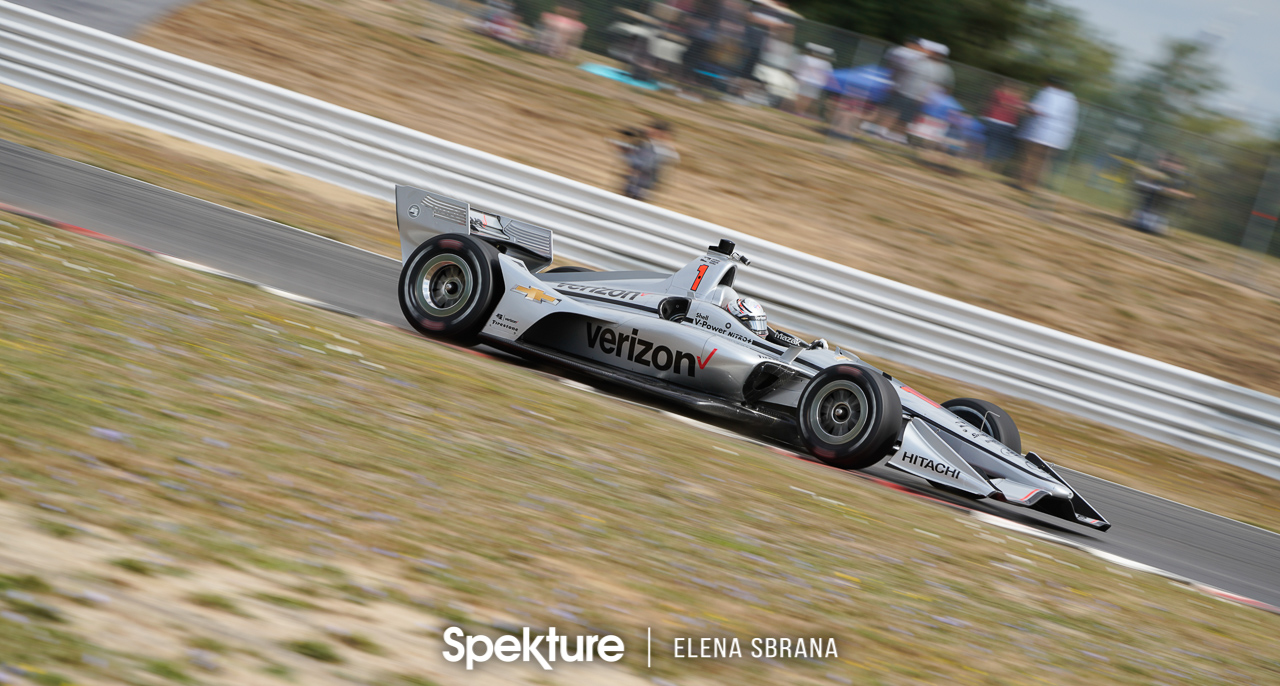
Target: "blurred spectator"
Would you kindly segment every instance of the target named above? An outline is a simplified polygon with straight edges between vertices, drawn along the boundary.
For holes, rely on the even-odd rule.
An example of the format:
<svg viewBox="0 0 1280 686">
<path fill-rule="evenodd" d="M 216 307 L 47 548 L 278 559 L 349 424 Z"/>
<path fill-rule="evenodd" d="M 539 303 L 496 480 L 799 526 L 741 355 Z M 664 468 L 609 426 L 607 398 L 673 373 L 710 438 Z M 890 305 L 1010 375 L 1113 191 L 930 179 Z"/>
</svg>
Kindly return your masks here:
<svg viewBox="0 0 1280 686">
<path fill-rule="evenodd" d="M 1186 190 L 1189 183 L 1186 166 L 1181 159 L 1170 153 L 1161 156 L 1154 167 L 1139 166 L 1135 171 L 1134 185 L 1137 198 L 1137 203 L 1130 219 L 1132 226 L 1138 230 L 1159 235 L 1168 235 L 1168 213 L 1181 201 L 1195 196 Z"/>
<path fill-rule="evenodd" d="M 735 90 L 750 101 L 760 104 L 766 104 L 768 100 L 762 91 L 761 81 L 755 74 L 765 56 L 765 51 L 768 43 L 772 25 L 777 21 L 773 18 L 757 12 L 748 12 L 744 36 L 745 57 L 738 73 L 738 80 Z"/>
<path fill-rule="evenodd" d="M 620 150 L 627 168 L 624 175 L 622 193 L 627 197 L 639 200 L 647 200 L 652 190 L 656 187 L 665 166 L 673 165 L 679 161 L 679 156 L 672 143 L 670 127 L 665 121 L 655 121 L 642 129 L 624 129 L 620 131 L 626 139 L 622 141 L 610 141 Z"/>
<path fill-rule="evenodd" d="M 524 29 L 521 25 L 514 11 L 514 5 L 506 0 L 488 0 L 478 20 L 473 20 L 469 23 L 471 28 L 478 33 L 514 45 L 522 45 L 524 41 Z"/>
<path fill-rule="evenodd" d="M 672 4 L 656 1 L 651 8 L 651 14 L 659 23 L 660 29 L 649 39 L 648 50 L 653 59 L 654 68 L 659 75 L 678 80 L 682 77 L 682 64 L 689 41 L 682 31 L 687 9 L 692 5 L 688 1 Z"/>
<path fill-rule="evenodd" d="M 647 133 L 656 155 L 656 167 L 653 174 L 651 188 L 655 188 L 669 172 L 670 168 L 676 166 L 680 160 L 680 156 L 675 148 L 672 127 L 668 122 L 657 120 L 649 125 Z"/>
<path fill-rule="evenodd" d="M 541 17 L 541 25 L 538 32 L 537 47 L 539 52 L 560 59 L 570 59 L 576 51 L 586 30 L 586 25 L 579 20 L 579 12 L 575 5 L 556 5 L 554 12 L 544 12 Z"/>
<path fill-rule="evenodd" d="M 900 89 L 903 77 L 915 62 L 926 57 L 924 49 L 920 47 L 918 38 L 909 37 L 904 43 L 891 49 L 886 53 L 883 61 L 887 76 L 890 81 L 890 86 L 879 110 L 879 115 L 874 122 L 862 125 L 868 130 L 887 139 L 891 128 L 907 105 Z"/>
<path fill-rule="evenodd" d="M 763 84 L 766 92 L 775 106 L 780 106 L 784 103 L 793 103 L 799 93 L 797 83 L 789 71 L 796 58 L 796 50 L 793 44 L 795 27 L 786 21 L 774 18 L 768 26 L 769 30 L 759 61 L 752 76 Z"/>
<path fill-rule="evenodd" d="M 706 56 L 706 61 L 700 68 L 701 75 L 710 78 L 709 85 L 723 92 L 735 92 L 744 61 L 747 57 L 745 44 L 747 15 L 747 4 L 742 0 L 720 0 L 719 6 L 715 13 L 715 17 L 709 28 L 709 51 Z"/>
<path fill-rule="evenodd" d="M 1018 124 L 1026 106 L 1021 85 L 1011 80 L 1004 80 L 992 94 L 990 102 L 982 118 L 985 125 L 986 141 L 985 157 L 990 169 L 994 171 L 1002 171 L 1016 149 L 1016 133 Z"/>
<path fill-rule="evenodd" d="M 1024 155 L 1022 172 L 1018 188 L 1030 191 L 1041 182 L 1046 161 L 1059 152 L 1069 148 L 1073 139 L 1077 122 L 1078 105 L 1075 96 L 1065 89 L 1065 83 L 1058 77 L 1048 77 L 1045 86 L 1027 106 L 1030 117 L 1019 134 L 1024 146 Z"/>
<path fill-rule="evenodd" d="M 889 70 L 889 78 L 896 84 L 915 60 L 924 56 L 924 52 L 919 46 L 920 39 L 916 37 L 908 37 L 903 44 L 894 47 L 886 52 L 883 65 Z"/>
<path fill-rule="evenodd" d="M 905 129 L 919 117 L 926 103 L 939 94 L 949 94 L 954 82 L 953 72 L 945 60 L 950 51 L 946 46 L 929 40 L 919 40 L 910 47 L 919 54 L 915 57 L 908 57 L 906 52 L 900 53 L 895 57 L 899 66 L 894 85 L 879 122 L 882 135 L 898 142 L 906 142 Z"/>
<path fill-rule="evenodd" d="M 682 56 L 683 78 L 687 85 L 709 85 L 705 72 L 709 61 L 715 36 L 715 28 L 714 17 L 716 6 L 715 0 L 692 0 L 692 5 L 684 16 L 683 29 L 688 45 Z"/>
<path fill-rule="evenodd" d="M 804 116 L 814 116 L 809 112 L 824 92 L 833 71 L 828 57 L 833 51 L 827 47 L 810 43 L 806 45 L 806 54 L 797 61 L 794 74 L 798 84 L 798 92 L 795 105 L 795 113 Z"/>
</svg>

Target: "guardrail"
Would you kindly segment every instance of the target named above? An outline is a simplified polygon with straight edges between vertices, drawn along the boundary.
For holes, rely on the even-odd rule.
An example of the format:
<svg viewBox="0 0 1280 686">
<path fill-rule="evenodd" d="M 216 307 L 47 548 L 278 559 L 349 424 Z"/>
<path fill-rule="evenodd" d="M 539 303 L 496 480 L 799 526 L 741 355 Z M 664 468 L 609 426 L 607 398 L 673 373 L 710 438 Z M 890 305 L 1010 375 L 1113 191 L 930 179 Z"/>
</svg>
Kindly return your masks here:
<svg viewBox="0 0 1280 686">
<path fill-rule="evenodd" d="M 741 289 L 766 302 L 775 322 L 851 344 L 855 349 L 1052 406 L 1280 479 L 1280 398 L 1248 390 L 1210 377 L 1055 331 L 875 276 L 713 224 L 642 203 L 325 102 L 11 4 L 0 0 L 0 82 L 73 105 L 304 174 L 391 202 L 395 183 L 422 185 L 556 230 L 559 254 L 605 268 L 675 269 L 722 237 L 732 238 L 756 261 Z"/>
</svg>

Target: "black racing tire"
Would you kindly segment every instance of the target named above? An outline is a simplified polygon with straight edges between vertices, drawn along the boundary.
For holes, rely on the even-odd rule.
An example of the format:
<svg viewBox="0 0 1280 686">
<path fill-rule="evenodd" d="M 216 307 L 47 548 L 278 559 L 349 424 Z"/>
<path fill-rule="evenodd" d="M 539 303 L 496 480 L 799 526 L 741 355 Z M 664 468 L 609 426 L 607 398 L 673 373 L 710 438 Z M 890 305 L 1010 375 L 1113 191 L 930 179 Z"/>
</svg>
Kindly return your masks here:
<svg viewBox="0 0 1280 686">
<path fill-rule="evenodd" d="M 504 291 L 504 287 L 497 249 L 485 242 L 465 234 L 447 233 L 434 236 L 417 247 L 402 267 L 398 288 L 399 301 L 406 319 L 418 331 L 427 336 L 467 346 L 477 344 L 479 334 Z"/>
<path fill-rule="evenodd" d="M 843 469 L 862 469 L 873 465 L 885 457 L 892 449 L 902 428 L 902 410 L 897 390 L 883 374 L 865 365 L 840 365 L 824 369 L 812 379 L 802 392 L 798 408 L 798 420 L 801 442 L 808 451 L 826 464 Z"/>
<path fill-rule="evenodd" d="M 586 267 L 570 265 L 566 265 L 546 270 L 540 273 L 545 273 L 549 274 L 554 273 L 571 273 L 594 272 L 598 271 Z"/>
<path fill-rule="evenodd" d="M 957 398 L 942 403 L 943 407 L 1014 451 L 1021 454 L 1022 450 L 1020 434 L 1015 422 L 1009 414 L 997 405 L 988 401 L 972 398 Z"/>
</svg>

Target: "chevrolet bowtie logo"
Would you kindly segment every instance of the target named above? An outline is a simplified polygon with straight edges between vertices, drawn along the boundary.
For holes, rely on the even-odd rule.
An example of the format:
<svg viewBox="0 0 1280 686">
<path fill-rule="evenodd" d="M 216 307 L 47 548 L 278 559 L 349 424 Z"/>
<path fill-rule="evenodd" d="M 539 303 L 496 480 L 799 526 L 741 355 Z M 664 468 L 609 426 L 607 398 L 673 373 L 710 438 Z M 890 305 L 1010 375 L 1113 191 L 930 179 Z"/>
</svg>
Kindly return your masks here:
<svg viewBox="0 0 1280 686">
<path fill-rule="evenodd" d="M 532 300 L 538 302 L 549 302 L 553 304 L 560 302 L 558 298 L 547 294 L 543 291 L 539 289 L 530 287 L 519 286 L 512 289 L 516 292 L 523 294 L 528 300 Z"/>
</svg>

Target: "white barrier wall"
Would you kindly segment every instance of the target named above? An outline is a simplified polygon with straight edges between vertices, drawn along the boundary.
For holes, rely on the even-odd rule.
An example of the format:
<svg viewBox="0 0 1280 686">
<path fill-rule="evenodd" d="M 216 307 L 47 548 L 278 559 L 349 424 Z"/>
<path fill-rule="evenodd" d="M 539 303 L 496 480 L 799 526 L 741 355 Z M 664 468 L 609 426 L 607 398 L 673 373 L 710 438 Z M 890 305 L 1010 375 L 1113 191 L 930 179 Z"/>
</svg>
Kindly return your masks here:
<svg viewBox="0 0 1280 686">
<path fill-rule="evenodd" d="M 777 323 L 843 342 L 854 349 L 1042 403 L 1280 479 L 1280 399 L 1216 379 L 916 289 L 706 222 L 642 203 L 299 94 L 23 8 L 0 0 L 0 82 L 70 104 L 300 173 L 390 201 L 397 182 L 427 187 L 556 230 L 557 253 L 605 268 L 672 270 L 723 237 L 734 239 L 755 265 L 740 282 L 740 289 L 765 302 Z"/>
</svg>

